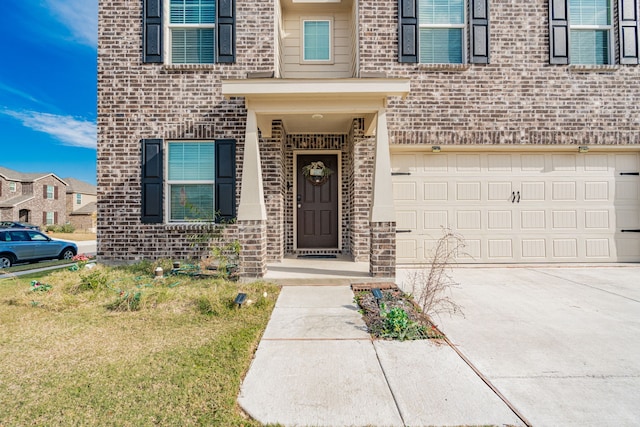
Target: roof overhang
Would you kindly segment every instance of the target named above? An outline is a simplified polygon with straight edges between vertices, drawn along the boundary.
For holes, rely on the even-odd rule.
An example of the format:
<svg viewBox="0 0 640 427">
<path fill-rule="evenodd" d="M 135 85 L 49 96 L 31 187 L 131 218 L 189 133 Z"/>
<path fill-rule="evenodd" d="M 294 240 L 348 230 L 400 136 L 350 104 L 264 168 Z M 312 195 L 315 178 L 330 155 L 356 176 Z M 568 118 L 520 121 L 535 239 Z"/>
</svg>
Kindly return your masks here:
<svg viewBox="0 0 640 427">
<path fill-rule="evenodd" d="M 222 82 L 222 93 L 226 98 L 245 97 L 245 106 L 256 113 L 259 128 L 263 137 L 271 137 L 271 124 L 273 120 L 282 120 L 288 133 L 348 133 L 353 118 L 365 118 L 365 132 L 370 135 L 375 131 L 375 119 L 379 110 L 385 108 L 389 97 L 406 97 L 410 89 L 410 81 L 406 79 L 368 79 L 258 79 L 226 80 Z"/>
</svg>

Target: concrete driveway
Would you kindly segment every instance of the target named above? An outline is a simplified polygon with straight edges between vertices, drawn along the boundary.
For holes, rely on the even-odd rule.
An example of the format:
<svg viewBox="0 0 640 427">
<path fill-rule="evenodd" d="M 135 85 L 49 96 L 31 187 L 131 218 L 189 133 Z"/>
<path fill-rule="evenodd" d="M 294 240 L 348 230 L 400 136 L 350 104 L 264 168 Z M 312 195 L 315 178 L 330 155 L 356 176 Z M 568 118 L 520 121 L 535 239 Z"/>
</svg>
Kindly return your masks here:
<svg viewBox="0 0 640 427">
<path fill-rule="evenodd" d="M 617 266 L 611 267 L 556 268 L 455 268 L 452 276 L 461 285 L 451 291 L 454 300 L 464 307 L 465 318 L 444 316 L 435 319 L 447 336 L 533 426 L 640 426 L 640 266 Z M 406 269 L 398 272 L 398 283 L 406 282 Z"/>
</svg>

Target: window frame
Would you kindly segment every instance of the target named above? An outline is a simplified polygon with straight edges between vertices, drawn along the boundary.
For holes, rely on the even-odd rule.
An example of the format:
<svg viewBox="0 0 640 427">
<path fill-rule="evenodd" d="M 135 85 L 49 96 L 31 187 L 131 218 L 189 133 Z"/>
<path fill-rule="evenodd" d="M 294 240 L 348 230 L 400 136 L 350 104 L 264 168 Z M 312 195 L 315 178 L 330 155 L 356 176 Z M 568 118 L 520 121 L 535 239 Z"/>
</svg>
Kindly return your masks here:
<svg viewBox="0 0 640 427">
<path fill-rule="evenodd" d="M 77 193 L 76 196 L 76 204 L 78 205 L 82 204 L 82 195 L 81 193 Z"/>
<path fill-rule="evenodd" d="M 51 211 L 46 211 L 46 221 L 45 225 L 55 225 L 55 212 Z"/>
<path fill-rule="evenodd" d="M 164 148 L 166 154 L 165 158 L 164 191 L 166 195 L 165 202 L 166 223 L 170 224 L 199 223 L 206 223 L 215 221 L 216 217 L 216 177 L 215 173 L 216 161 L 216 140 L 181 140 L 173 139 L 171 140 L 166 140 Z M 212 180 L 171 180 L 169 176 L 170 168 L 170 146 L 172 143 L 181 144 L 211 144 L 213 147 L 213 157 L 211 167 L 214 171 Z M 212 203 L 211 210 L 213 214 L 211 218 L 196 218 L 192 220 L 188 219 L 172 219 L 172 194 L 171 192 L 172 186 L 178 186 L 181 185 L 211 185 Z"/>
<path fill-rule="evenodd" d="M 163 25 L 166 31 L 164 31 L 164 49 L 163 53 L 165 58 L 166 58 L 164 62 L 169 65 L 190 65 L 194 64 L 201 65 L 212 65 L 217 63 L 217 51 L 216 53 L 218 39 L 217 28 L 217 22 L 213 24 L 171 24 L 171 0 L 162 0 L 163 4 L 163 8 L 166 12 L 164 14 Z M 174 62 L 172 53 L 173 51 L 172 35 L 174 29 L 212 29 L 214 39 L 212 55 L 213 61 L 211 62 Z M 214 0 L 215 5 L 216 15 L 217 15 L 218 4 L 217 0 Z"/>
<path fill-rule="evenodd" d="M 418 57 L 418 64 L 431 65 L 456 65 L 469 63 L 468 43 L 469 33 L 469 15 L 468 11 L 469 5 L 469 0 L 462 0 L 463 5 L 462 10 L 462 24 L 427 24 L 420 22 L 420 17 L 418 14 L 418 39 L 420 39 L 420 34 L 422 29 L 460 29 L 462 33 L 461 56 L 461 62 L 422 62 L 421 52 L 420 48 L 417 53 Z M 415 0 L 419 2 L 421 0 Z"/>
<path fill-rule="evenodd" d="M 615 59 L 614 52 L 616 47 L 615 44 L 615 35 L 614 16 L 616 12 L 614 8 L 613 0 L 606 0 L 608 4 L 608 13 L 609 25 L 576 25 L 572 24 L 572 15 L 571 0 L 567 4 L 569 8 L 568 12 L 569 50 L 569 63 L 576 65 L 610 65 L 614 63 Z M 607 32 L 608 41 L 607 46 L 608 51 L 607 60 L 604 64 L 594 63 L 579 63 L 574 61 L 571 54 L 572 48 L 573 38 L 571 35 L 574 30 L 577 31 L 588 31 L 592 32 L 603 31 L 603 30 Z"/>
<path fill-rule="evenodd" d="M 51 185 L 47 185 L 46 199 L 49 200 L 54 200 L 55 198 L 55 187 Z"/>
<path fill-rule="evenodd" d="M 14 181 L 10 182 L 9 183 L 9 192 L 15 193 L 17 190 L 17 186 L 16 182 L 12 182 Z"/>
<path fill-rule="evenodd" d="M 300 18 L 300 64 L 334 64 L 335 39 L 334 30 L 334 16 L 304 16 Z M 305 59 L 305 22 L 329 22 L 329 38 L 328 42 L 329 50 L 329 59 Z"/>
</svg>

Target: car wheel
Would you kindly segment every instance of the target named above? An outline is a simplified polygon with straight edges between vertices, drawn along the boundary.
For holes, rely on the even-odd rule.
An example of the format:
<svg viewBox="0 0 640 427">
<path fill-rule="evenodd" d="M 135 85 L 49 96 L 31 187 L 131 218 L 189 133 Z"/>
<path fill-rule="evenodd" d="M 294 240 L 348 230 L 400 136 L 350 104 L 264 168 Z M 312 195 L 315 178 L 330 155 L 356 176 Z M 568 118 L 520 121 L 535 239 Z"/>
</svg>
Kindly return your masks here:
<svg viewBox="0 0 640 427">
<path fill-rule="evenodd" d="M 4 255 L 0 255 L 0 269 L 4 268 L 8 268 L 11 267 L 14 262 L 14 258 L 10 255 L 6 255 L 2 254 Z"/>
<path fill-rule="evenodd" d="M 75 256 L 75 252 L 70 248 L 65 248 L 61 253 L 59 257 L 59 259 L 63 259 L 67 260 L 71 259 Z"/>
</svg>

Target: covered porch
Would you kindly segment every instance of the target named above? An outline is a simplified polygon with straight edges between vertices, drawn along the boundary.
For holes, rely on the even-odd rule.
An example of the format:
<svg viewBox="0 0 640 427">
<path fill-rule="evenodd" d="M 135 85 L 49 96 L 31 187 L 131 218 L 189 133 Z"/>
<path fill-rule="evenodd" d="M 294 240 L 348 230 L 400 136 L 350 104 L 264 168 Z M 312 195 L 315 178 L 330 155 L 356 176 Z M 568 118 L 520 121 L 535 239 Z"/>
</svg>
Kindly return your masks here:
<svg viewBox="0 0 640 427">
<path fill-rule="evenodd" d="M 395 273 L 395 218 L 392 189 L 389 144 L 386 115 L 387 99 L 392 96 L 407 96 L 410 81 L 402 79 L 341 79 L 325 80 L 247 79 L 223 81 L 222 92 L 227 98 L 244 97 L 247 114 L 244 144 L 241 149 L 242 165 L 238 218 L 238 237 L 242 245 L 241 268 L 243 277 L 265 277 L 274 264 L 299 257 L 319 256 L 368 263 L 369 277 L 393 277 Z M 322 180 L 313 180 L 303 174 L 305 167 L 319 162 L 327 167 L 327 176 Z"/>
</svg>

